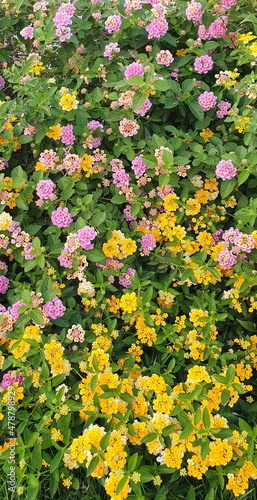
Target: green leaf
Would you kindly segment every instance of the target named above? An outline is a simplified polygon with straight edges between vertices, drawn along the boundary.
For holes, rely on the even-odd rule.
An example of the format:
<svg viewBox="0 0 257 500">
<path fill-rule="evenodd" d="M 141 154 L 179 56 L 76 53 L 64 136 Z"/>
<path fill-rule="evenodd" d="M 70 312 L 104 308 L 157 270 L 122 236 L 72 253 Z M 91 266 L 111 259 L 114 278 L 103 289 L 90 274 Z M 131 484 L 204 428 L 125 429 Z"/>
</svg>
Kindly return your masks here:
<svg viewBox="0 0 257 500">
<path fill-rule="evenodd" d="M 202 460 L 206 460 L 205 459 L 209 452 L 210 444 L 209 439 L 206 437 L 202 439 L 201 448 L 201 456 Z"/>
<path fill-rule="evenodd" d="M 228 385 L 230 385 L 233 381 L 235 377 L 235 370 L 233 366 L 232 366 L 228 367 L 228 368 L 226 372 L 226 380 Z"/>
<path fill-rule="evenodd" d="M 185 499 L 186 500 L 196 500 L 196 498 L 195 491 L 193 486 L 190 486 L 189 490 Z"/>
<path fill-rule="evenodd" d="M 156 90 L 163 91 L 167 91 L 170 87 L 170 82 L 166 81 L 168 80 L 163 80 L 159 79 L 154 82 L 154 87 Z"/>
<path fill-rule="evenodd" d="M 133 97 L 132 104 L 132 109 L 133 111 L 137 111 L 145 103 L 146 99 L 146 95 L 138 92 L 137 91 Z"/>
<path fill-rule="evenodd" d="M 131 474 L 136 468 L 138 459 L 138 453 L 133 454 L 129 459 L 128 464 L 128 469 Z"/>
<path fill-rule="evenodd" d="M 59 450 L 53 459 L 50 466 L 50 473 L 53 473 L 58 467 L 62 459 L 63 455 L 64 452 L 61 450 Z"/>
<path fill-rule="evenodd" d="M 30 312 L 30 317 L 34 323 L 35 323 L 40 326 L 44 325 L 44 319 L 42 313 L 37 309 L 35 309 Z"/>
<path fill-rule="evenodd" d="M 238 176 L 238 186 L 244 183 L 248 178 L 250 174 L 250 171 L 245 169 L 246 170 L 241 171 Z"/>
<path fill-rule="evenodd" d="M 237 319 L 237 320 L 243 327 L 245 329 L 248 331 L 252 332 L 256 332 L 256 328 L 253 323 L 249 321 L 245 321 Z"/>
<path fill-rule="evenodd" d="M 202 121 L 204 117 L 204 112 L 201 106 L 196 102 L 189 102 L 187 103 L 190 110 L 193 114 L 198 120 Z"/>
<path fill-rule="evenodd" d="M 38 478 L 34 475 L 32 474 L 28 474 L 27 479 L 28 488 L 27 489 L 27 497 L 26 495 L 27 500 L 36 500 L 38 494 L 39 488 L 39 482 Z"/>
<path fill-rule="evenodd" d="M 233 190 L 237 184 L 237 180 L 234 178 L 231 179 L 222 181 L 220 189 L 220 194 L 222 199 L 226 199 L 230 194 Z"/>
<path fill-rule="evenodd" d="M 126 484 L 128 480 L 127 476 L 124 476 L 119 482 L 116 489 L 116 495 L 119 495 L 122 490 Z"/>
<path fill-rule="evenodd" d="M 86 256 L 88 260 L 94 263 L 105 263 L 105 259 L 106 260 L 104 255 L 103 252 L 97 249 L 93 249 L 91 250 L 87 250 L 86 252 Z"/>
<path fill-rule="evenodd" d="M 132 216 L 136 216 L 139 212 L 141 208 L 140 203 L 134 203 L 131 208 L 131 214 Z"/>
<path fill-rule="evenodd" d="M 57 469 L 52 473 L 54 474 L 51 474 L 49 487 L 50 491 L 51 498 L 53 498 L 54 497 L 59 485 L 59 470 Z"/>
<path fill-rule="evenodd" d="M 185 93 L 190 92 L 195 86 L 195 81 L 193 80 L 187 79 L 183 81 L 182 86 L 182 92 Z"/>
<path fill-rule="evenodd" d="M 142 439 L 142 443 L 146 443 L 145 444 L 152 441 L 157 438 L 158 434 L 154 433 L 150 433 Z"/>
<path fill-rule="evenodd" d="M 203 421 L 204 425 L 207 430 L 210 428 L 210 420 L 209 411 L 207 407 L 206 406 L 203 410 Z"/>
<path fill-rule="evenodd" d="M 180 439 L 186 439 L 194 430 L 194 428 L 192 424 L 188 425 L 185 429 L 184 428 L 180 435 Z"/>
<path fill-rule="evenodd" d="M 90 462 L 90 463 L 87 469 L 87 477 L 91 475 L 97 466 L 99 462 L 100 457 L 98 456 L 94 456 Z"/>
<path fill-rule="evenodd" d="M 230 391 L 228 389 L 224 389 L 221 394 L 221 401 L 222 405 L 224 405 L 225 406 L 228 402 L 230 398 Z"/>
<path fill-rule="evenodd" d="M 215 498 L 215 493 L 213 488 L 211 488 L 211 489 L 206 496 L 204 500 L 214 500 Z"/>
<path fill-rule="evenodd" d="M 31 463 L 32 467 L 36 469 L 41 470 L 42 466 L 42 458 L 41 447 L 41 443 L 38 443 L 33 450 L 31 458 Z"/>
<path fill-rule="evenodd" d="M 243 420 L 244 419 L 239 418 L 239 428 L 241 432 L 242 434 L 242 432 L 246 432 L 249 437 L 251 437 L 253 432 L 253 430 L 248 423 Z"/>
</svg>

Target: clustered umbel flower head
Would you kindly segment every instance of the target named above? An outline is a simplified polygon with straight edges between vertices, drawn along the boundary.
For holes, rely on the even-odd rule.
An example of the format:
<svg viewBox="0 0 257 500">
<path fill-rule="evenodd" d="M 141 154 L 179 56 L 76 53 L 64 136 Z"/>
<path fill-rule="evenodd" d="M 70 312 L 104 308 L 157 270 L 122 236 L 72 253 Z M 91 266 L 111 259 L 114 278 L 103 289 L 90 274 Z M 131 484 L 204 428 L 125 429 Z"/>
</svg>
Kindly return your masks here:
<svg viewBox="0 0 257 500">
<path fill-rule="evenodd" d="M 52 200 L 56 199 L 56 195 L 52 191 L 56 188 L 56 184 L 51 181 L 52 180 L 46 179 L 48 180 L 43 180 L 39 182 L 38 183 L 36 187 L 36 192 L 39 198 L 43 200 L 48 199 Z"/>
<path fill-rule="evenodd" d="M 6 293 L 7 289 L 8 291 L 9 283 L 9 279 L 6 277 L 2 275 L 0 277 L 0 293 L 2 294 Z"/>
<path fill-rule="evenodd" d="M 47 317 L 51 319 L 56 319 L 63 316 L 65 312 L 66 308 L 58 297 L 54 297 L 54 298 L 46 303 L 43 307 L 43 309 Z"/>
<path fill-rule="evenodd" d="M 81 159 L 78 155 L 69 153 L 70 152 L 66 151 L 66 155 L 61 164 L 59 166 L 58 164 L 57 170 L 66 170 L 67 174 L 70 175 L 71 175 L 77 170 L 81 167 Z"/>
<path fill-rule="evenodd" d="M 5 85 L 5 83 L 6 83 L 4 78 L 1 76 L 0 77 L 0 90 L 4 89 Z"/>
<path fill-rule="evenodd" d="M 167 67 L 174 61 L 174 57 L 173 56 L 169 50 L 161 50 L 156 56 L 156 60 L 158 64 L 167 66 Z"/>
<path fill-rule="evenodd" d="M 109 60 L 112 60 L 115 54 L 120 52 L 120 49 L 117 42 L 111 42 L 105 46 L 104 54 L 104 57 L 108 57 Z"/>
<path fill-rule="evenodd" d="M 130 120 L 126 118 L 123 118 L 119 123 L 119 132 L 125 137 L 131 137 L 137 134 L 140 128 L 140 127 L 136 121 L 137 120 Z"/>
<path fill-rule="evenodd" d="M 75 324 L 77 325 L 72 325 L 69 329 L 66 336 L 67 336 L 68 339 L 75 342 L 83 342 L 84 340 L 85 335 L 85 331 L 80 324 Z"/>
<path fill-rule="evenodd" d="M 126 8 L 126 12 L 129 12 L 134 9 L 135 10 L 140 10 L 142 7 L 141 0 L 125 0 L 124 5 L 125 10 Z"/>
<path fill-rule="evenodd" d="M 144 175 L 144 174 L 148 168 L 143 162 L 142 158 L 140 156 L 136 156 L 132 161 L 132 163 L 131 167 L 134 172 L 136 176 L 140 176 Z"/>
<path fill-rule="evenodd" d="M 222 160 L 216 165 L 216 169 L 215 172 L 216 176 L 221 178 L 223 180 L 227 180 L 231 179 L 236 176 L 237 172 L 237 170 L 234 166 L 231 160 Z"/>
<path fill-rule="evenodd" d="M 0 157 L 0 171 L 4 170 L 4 169 L 8 168 L 8 162 L 2 157 Z"/>
<path fill-rule="evenodd" d="M 127 80 L 133 76 L 137 76 L 136 75 L 140 76 L 144 76 L 144 67 L 142 63 L 137 63 L 135 62 L 130 64 L 126 67 L 124 75 L 126 79 Z"/>
<path fill-rule="evenodd" d="M 20 35 L 26 40 L 28 39 L 32 39 L 34 36 L 34 30 L 31 24 L 27 26 L 20 31 Z"/>
<path fill-rule="evenodd" d="M 148 33 L 148 39 L 156 38 L 159 39 L 167 33 L 168 29 L 168 24 L 167 20 L 163 17 L 157 17 L 152 20 L 149 25 L 148 24 L 145 28 Z"/>
<path fill-rule="evenodd" d="M 68 26 L 72 24 L 72 19 L 71 19 L 74 14 L 75 10 L 75 8 L 74 4 L 70 3 L 62 3 L 59 7 L 54 18 L 53 19 L 56 29 L 55 33 L 59 38 L 62 42 L 71 38 L 72 34 L 71 30 Z"/>
<path fill-rule="evenodd" d="M 206 91 L 204 92 L 198 96 L 198 103 L 202 108 L 205 111 L 207 111 L 215 107 L 216 106 L 217 98 L 214 94 L 215 93 L 211 92 Z"/>
<path fill-rule="evenodd" d="M 112 173 L 113 182 L 116 186 L 120 188 L 124 186 L 129 184 L 130 180 L 130 178 L 129 174 L 127 174 L 124 168 L 119 168 Z"/>
<path fill-rule="evenodd" d="M 79 245 L 86 250 L 89 250 L 94 248 L 94 244 L 92 244 L 92 240 L 97 236 L 97 233 L 94 227 L 86 226 L 83 228 L 78 230 L 78 237 Z"/>
<path fill-rule="evenodd" d="M 3 378 L 1 383 L 0 384 L 1 387 L 5 389 L 11 386 L 15 383 L 17 383 L 17 385 L 19 388 L 22 384 L 25 378 L 23 375 L 15 370 L 9 370 L 5 375 L 4 373 Z"/>
<path fill-rule="evenodd" d="M 152 235 L 148 234 L 144 234 L 141 239 L 141 243 L 142 255 L 149 256 L 151 251 L 155 249 L 156 247 L 156 242 L 155 238 Z"/>
<path fill-rule="evenodd" d="M 121 274 L 121 275 L 119 278 L 119 284 L 125 288 L 132 285 L 132 282 L 130 278 L 133 276 L 135 276 L 136 272 L 135 269 L 131 268 L 128 268 L 126 272 Z"/>
<path fill-rule="evenodd" d="M 123 210 L 123 212 L 125 216 L 127 221 L 131 222 L 136 221 L 137 217 L 136 216 L 132 216 L 131 213 L 131 207 L 130 205 L 126 205 L 126 206 Z"/>
<path fill-rule="evenodd" d="M 222 100 L 218 103 L 217 108 L 218 106 L 218 110 L 216 113 L 217 118 L 222 118 L 225 116 L 229 115 L 229 113 L 231 109 L 231 103 L 227 102 L 229 101 Z"/>
<path fill-rule="evenodd" d="M 188 20 L 192 20 L 193 21 L 196 23 L 200 23 L 202 20 L 202 4 L 199 2 L 191 1 L 188 5 L 186 11 L 186 16 Z"/>
<path fill-rule="evenodd" d="M 207 55 L 202 56 L 198 57 L 197 57 L 194 62 L 194 70 L 200 74 L 205 74 L 209 72 L 213 67 L 213 61 L 211 57 Z"/>
<path fill-rule="evenodd" d="M 233 252 L 228 250 L 223 250 L 225 251 L 221 251 L 218 256 L 218 261 L 220 266 L 226 269 L 229 269 L 235 265 L 237 261 L 237 259 Z"/>
<path fill-rule="evenodd" d="M 229 19 L 225 16 L 221 17 L 223 18 L 219 18 L 214 21 L 214 22 L 210 24 L 209 28 L 204 28 L 206 27 L 202 24 L 200 25 L 198 29 L 198 35 L 199 39 L 208 40 L 212 39 L 212 38 L 216 39 L 220 38 L 225 35 L 227 30 L 226 26 Z"/>
<path fill-rule="evenodd" d="M 221 0 L 220 5 L 223 9 L 227 10 L 231 8 L 231 7 L 237 3 L 237 0 Z"/>
<path fill-rule="evenodd" d="M 41 153 L 39 157 L 39 161 L 41 164 L 42 165 L 50 169 L 52 169 L 55 167 L 55 163 L 59 161 L 59 158 L 56 152 L 55 152 L 51 149 L 49 150 L 45 150 Z"/>
<path fill-rule="evenodd" d="M 64 126 L 62 127 L 61 132 L 61 137 L 60 139 L 63 144 L 68 145 L 73 145 L 74 142 L 76 138 L 74 134 L 73 133 L 73 125 L 69 124 L 70 125 Z"/>
<path fill-rule="evenodd" d="M 61 208 L 63 207 L 58 207 L 57 210 L 53 211 L 51 215 L 51 220 L 53 225 L 55 225 L 60 228 L 64 228 L 69 226 L 72 222 L 73 220 L 67 208 L 68 207 Z"/>
<path fill-rule="evenodd" d="M 105 29 L 109 32 L 107 33 L 119 32 L 122 22 L 121 17 L 118 15 L 111 15 L 113 16 L 109 16 L 105 22 Z"/>
</svg>

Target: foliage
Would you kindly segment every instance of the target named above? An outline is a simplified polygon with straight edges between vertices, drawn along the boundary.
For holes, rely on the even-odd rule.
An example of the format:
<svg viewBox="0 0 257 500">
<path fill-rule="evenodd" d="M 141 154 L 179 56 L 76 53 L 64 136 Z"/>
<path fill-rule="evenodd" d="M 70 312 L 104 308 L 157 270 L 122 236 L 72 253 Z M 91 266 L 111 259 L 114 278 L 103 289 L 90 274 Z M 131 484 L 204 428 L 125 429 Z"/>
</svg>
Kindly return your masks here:
<svg viewBox="0 0 257 500">
<path fill-rule="evenodd" d="M 193 2 L 165 0 L 98 0 L 69 2 L 13 0 L 1 3 L 0 27 L 4 36 L 0 52 L 0 171 L 0 290 L 3 300 L 0 310 L 0 363 L 3 374 L 0 385 L 2 432 L 0 459 L 7 476 L 10 469 L 11 445 L 15 445 L 15 495 L 30 500 L 43 496 L 81 498 L 84 483 L 98 486 L 94 497 L 135 500 L 152 499 L 183 498 L 187 500 L 241 497 L 255 498 L 253 482 L 257 477 L 256 428 L 256 394 L 257 344 L 256 327 L 257 289 L 255 264 L 257 260 L 256 198 L 257 172 L 256 138 L 257 114 L 254 106 L 257 98 L 256 64 L 257 46 L 256 1 L 230 0 Z"/>
</svg>

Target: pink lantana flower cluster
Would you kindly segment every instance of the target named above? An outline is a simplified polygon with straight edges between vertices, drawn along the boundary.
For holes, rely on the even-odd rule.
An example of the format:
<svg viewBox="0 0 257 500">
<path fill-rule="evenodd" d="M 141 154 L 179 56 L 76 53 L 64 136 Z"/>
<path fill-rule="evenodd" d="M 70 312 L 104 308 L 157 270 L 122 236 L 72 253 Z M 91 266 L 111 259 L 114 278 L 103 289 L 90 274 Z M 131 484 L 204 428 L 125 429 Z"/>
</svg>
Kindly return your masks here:
<svg viewBox="0 0 257 500">
<path fill-rule="evenodd" d="M 222 118 L 228 115 L 231 109 L 231 103 L 227 102 L 229 101 L 221 100 L 219 104 L 217 105 L 218 109 L 218 110 L 216 113 L 217 118 Z"/>
<path fill-rule="evenodd" d="M 188 6 L 186 10 L 186 16 L 188 20 L 191 20 L 195 22 L 196 23 L 200 23 L 202 20 L 202 4 L 199 2 L 191 1 L 193 2 L 188 3 Z"/>
<path fill-rule="evenodd" d="M 37 206 L 42 206 L 44 202 L 44 200 L 48 199 L 52 201 L 56 199 L 56 194 L 52 191 L 56 188 L 56 184 L 51 181 L 50 179 L 39 181 L 36 187 L 36 193 L 39 198 L 40 199 L 36 201 Z"/>
<path fill-rule="evenodd" d="M 134 62 L 134 63 L 129 64 L 126 68 L 124 75 L 126 79 L 127 80 L 133 76 L 139 75 L 137 76 L 144 76 L 144 69 L 143 64 Z"/>
<path fill-rule="evenodd" d="M 121 17 L 118 15 L 111 15 L 113 16 L 109 16 L 105 22 L 105 27 L 108 32 L 108 33 L 119 32 L 122 22 Z"/>
<path fill-rule="evenodd" d="M 169 50 L 161 50 L 156 56 L 156 60 L 158 64 L 168 66 L 174 61 L 174 57 L 173 56 Z"/>
<path fill-rule="evenodd" d="M 213 61 L 211 57 L 207 55 L 202 56 L 198 57 L 197 57 L 194 62 L 194 68 L 197 73 L 201 74 L 205 74 L 209 72 L 213 67 Z"/>
<path fill-rule="evenodd" d="M 94 248 L 94 244 L 92 244 L 92 240 L 94 240 L 97 235 L 97 233 L 95 229 L 92 227 L 86 226 L 83 228 L 78 230 L 78 238 L 79 244 L 83 249 L 88 250 L 92 249 Z"/>
<path fill-rule="evenodd" d="M 148 39 L 156 38 L 159 39 L 167 33 L 168 29 L 168 24 L 167 20 L 163 17 L 156 17 L 151 21 L 149 25 L 145 27 L 146 30 L 148 34 Z"/>
<path fill-rule="evenodd" d="M 198 102 L 204 111 L 207 111 L 216 106 L 217 98 L 214 94 L 215 93 L 211 92 L 206 91 L 204 92 L 198 96 Z"/>
<path fill-rule="evenodd" d="M 237 172 L 237 170 L 234 166 L 231 160 L 222 160 L 216 165 L 216 169 L 215 172 L 216 176 L 222 179 L 223 180 L 227 180 L 231 179 L 236 176 Z"/>
<path fill-rule="evenodd" d="M 130 120 L 126 118 L 123 118 L 119 123 L 119 132 L 125 137 L 131 137 L 137 134 L 140 128 L 140 127 L 136 121 L 137 120 Z"/>
<path fill-rule="evenodd" d="M 58 207 L 57 210 L 53 211 L 51 215 L 51 218 L 52 224 L 60 228 L 64 228 L 69 226 L 73 221 L 71 215 L 66 207 L 62 208 L 63 207 Z"/>
<path fill-rule="evenodd" d="M 109 60 L 112 60 L 115 54 L 120 52 L 120 49 L 117 42 L 111 42 L 105 46 L 104 54 L 104 57 L 108 57 Z"/>
<path fill-rule="evenodd" d="M 58 297 L 54 297 L 53 299 L 49 301 L 43 306 L 43 310 L 48 318 L 53 319 L 53 320 L 58 318 L 64 315 L 66 308 Z"/>
</svg>

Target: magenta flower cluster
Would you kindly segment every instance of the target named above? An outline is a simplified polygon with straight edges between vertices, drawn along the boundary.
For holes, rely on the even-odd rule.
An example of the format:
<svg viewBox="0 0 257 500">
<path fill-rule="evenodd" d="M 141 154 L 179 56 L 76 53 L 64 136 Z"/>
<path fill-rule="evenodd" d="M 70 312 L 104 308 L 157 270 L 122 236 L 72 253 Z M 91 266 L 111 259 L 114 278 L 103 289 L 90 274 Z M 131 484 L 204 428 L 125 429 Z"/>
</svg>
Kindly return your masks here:
<svg viewBox="0 0 257 500">
<path fill-rule="evenodd" d="M 149 256 L 150 252 L 156 248 L 156 243 L 155 239 L 152 235 L 148 234 L 144 234 L 146 235 L 142 236 L 141 241 L 142 254 L 148 256 Z"/>
<path fill-rule="evenodd" d="M 135 110 L 135 113 L 141 115 L 141 116 L 145 116 L 147 112 L 152 106 L 152 104 L 148 97 L 147 97 L 144 103 L 139 109 Z"/>
<path fill-rule="evenodd" d="M 186 11 L 186 16 L 188 20 L 191 20 L 195 22 L 196 23 L 198 23 L 202 21 L 202 3 L 193 1 L 189 3 L 187 8 Z"/>
<path fill-rule="evenodd" d="M 205 74 L 209 72 L 213 67 L 213 61 L 211 57 L 207 55 L 202 56 L 198 57 L 197 57 L 194 62 L 194 68 L 197 73 L 201 74 Z"/>
<path fill-rule="evenodd" d="M 126 79 L 127 80 L 133 76 L 139 75 L 140 76 L 144 76 L 144 69 L 143 64 L 134 62 L 130 64 L 126 67 L 124 75 Z"/>
<path fill-rule="evenodd" d="M 204 92 L 198 96 L 198 102 L 204 111 L 207 111 L 216 106 L 217 98 L 214 94 L 215 93 L 211 92 L 206 91 Z"/>
<path fill-rule="evenodd" d="M 223 180 L 227 180 L 231 179 L 236 176 L 237 170 L 234 166 L 231 160 L 222 160 L 216 165 L 216 169 L 215 172 L 216 176 L 222 179 Z"/>
<path fill-rule="evenodd" d="M 68 227 L 72 222 L 73 220 L 71 216 L 71 215 L 66 207 L 62 208 L 63 207 L 58 207 L 57 210 L 53 211 L 51 215 L 51 218 L 52 224 L 60 228 Z"/>
<path fill-rule="evenodd" d="M 105 46 L 104 55 L 103 53 L 104 57 L 108 57 L 109 60 L 112 60 L 115 54 L 120 52 L 120 48 L 118 47 L 118 43 L 116 42 L 111 42 Z"/>
<path fill-rule="evenodd" d="M 51 319 L 56 319 L 64 315 L 66 308 L 58 297 L 54 297 L 54 298 L 46 303 L 43 307 L 43 309 L 47 317 Z"/>
<path fill-rule="evenodd" d="M 34 35 L 34 30 L 32 26 L 33 25 L 29 25 L 27 26 L 20 31 L 20 35 L 26 40 L 27 39 L 32 39 Z"/>
<path fill-rule="evenodd" d="M 97 235 L 97 234 L 96 230 L 92 227 L 86 226 L 83 228 L 78 230 L 78 240 L 81 247 L 86 250 L 89 250 L 94 248 L 94 244 L 93 246 L 92 241 Z"/>
<path fill-rule="evenodd" d="M 6 293 L 7 289 L 8 291 L 9 283 L 9 279 L 6 277 L 2 275 L 0 277 L 0 293 L 2 294 Z"/>
<path fill-rule="evenodd" d="M 219 104 L 217 105 L 218 109 L 218 110 L 216 113 L 217 118 L 222 118 L 228 115 L 231 109 L 231 103 L 227 102 L 229 101 L 221 100 Z"/>
<path fill-rule="evenodd" d="M 5 374 L 4 375 L 2 381 L 0 384 L 1 387 L 5 389 L 11 386 L 15 383 L 17 383 L 19 387 L 20 386 L 21 386 L 25 378 L 22 374 L 14 370 L 10 370 Z"/>
<path fill-rule="evenodd" d="M 119 32 L 122 22 L 121 17 L 118 15 L 111 15 L 113 16 L 109 16 L 105 22 L 105 27 L 108 32 L 108 33 Z"/>
<path fill-rule="evenodd" d="M 156 56 L 156 60 L 158 64 L 168 66 L 174 61 L 174 57 L 173 56 L 169 50 L 161 50 Z"/>
<path fill-rule="evenodd" d="M 74 134 L 73 133 L 73 125 L 69 124 L 70 125 L 64 126 L 62 127 L 61 136 L 61 140 L 63 144 L 68 145 L 73 145 L 74 142 L 76 138 Z"/>
<path fill-rule="evenodd" d="M 52 191 L 56 188 L 56 184 L 51 181 L 52 180 L 46 179 L 48 180 L 43 180 L 39 182 L 38 183 L 36 187 L 36 193 L 39 198 L 43 200 L 48 199 L 52 200 L 56 199 L 56 195 Z"/>
<path fill-rule="evenodd" d="M 144 164 L 140 156 L 137 156 L 133 159 L 131 167 L 134 172 L 136 176 L 143 176 L 146 171 L 148 167 Z"/>
<path fill-rule="evenodd" d="M 227 30 L 226 26 L 229 19 L 225 16 L 221 17 L 223 18 L 219 18 L 214 21 L 214 22 L 210 24 L 209 28 L 204 28 L 206 27 L 202 24 L 200 25 L 198 29 L 198 36 L 199 38 L 204 40 L 217 39 L 225 35 Z"/>
<path fill-rule="evenodd" d="M 166 34 L 168 30 L 168 24 L 167 20 L 163 17 L 156 17 L 151 21 L 149 25 L 145 27 L 146 30 L 148 34 L 148 39 L 156 38 L 158 39 Z"/>
<path fill-rule="evenodd" d="M 72 35 L 71 29 L 68 26 L 72 23 L 72 19 L 71 19 L 75 11 L 75 7 L 74 4 L 70 3 L 62 3 L 59 7 L 54 18 L 53 19 L 56 29 L 55 33 L 59 37 L 60 41 L 64 42 L 66 40 L 70 39 Z"/>
</svg>

